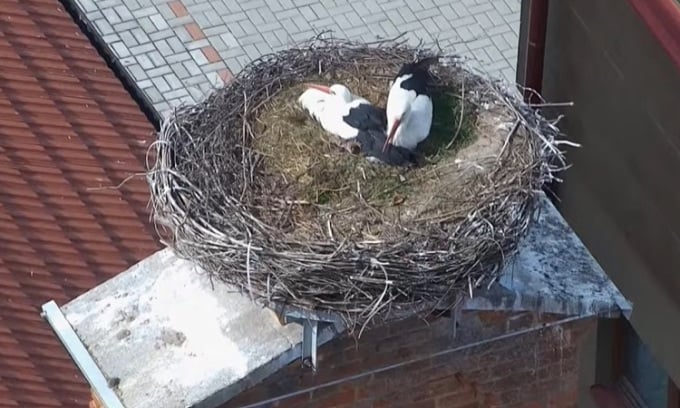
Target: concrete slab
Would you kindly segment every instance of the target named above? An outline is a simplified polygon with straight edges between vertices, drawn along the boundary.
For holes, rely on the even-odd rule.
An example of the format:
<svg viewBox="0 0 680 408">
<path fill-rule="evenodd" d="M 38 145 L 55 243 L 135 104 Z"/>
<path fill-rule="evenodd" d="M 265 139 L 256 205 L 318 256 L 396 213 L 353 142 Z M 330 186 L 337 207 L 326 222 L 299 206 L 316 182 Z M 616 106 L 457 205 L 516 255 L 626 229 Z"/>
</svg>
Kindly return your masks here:
<svg viewBox="0 0 680 408">
<path fill-rule="evenodd" d="M 277 316 L 271 311 L 258 306 L 228 286 L 218 284 L 213 286 L 209 278 L 191 263 L 177 258 L 169 248 L 151 256 L 115 278 L 108 281 L 63 306 L 62 312 L 109 382 L 117 383 L 115 390 L 125 408 L 138 408 L 156 406 L 171 408 L 194 407 L 199 402 L 232 397 L 223 394 L 226 386 L 235 385 L 258 370 L 267 375 L 266 365 L 274 363 L 274 370 L 286 365 L 300 354 L 298 349 L 302 338 L 302 328 L 299 324 L 280 325 Z M 233 393 L 241 390 L 233 387 Z"/>
<path fill-rule="evenodd" d="M 573 230 L 569 226 L 549 200 L 544 194 L 540 204 L 538 218 L 533 222 L 527 235 L 521 243 L 517 254 L 504 268 L 498 283 L 490 288 L 477 291 L 474 297 L 466 302 L 465 309 L 478 310 L 534 311 L 541 313 L 554 313 L 572 316 L 586 315 L 616 316 L 621 312 L 628 315 L 632 310 L 632 306 L 608 277 Z"/>
<path fill-rule="evenodd" d="M 76 5 L 83 19 L 89 21 L 160 114 L 174 106 L 199 100 L 214 86 L 220 86 L 252 60 L 264 54 L 287 48 L 293 43 L 308 39 L 320 31 L 332 29 L 337 37 L 368 41 L 395 37 L 403 32 L 411 43 L 439 44 L 443 49 L 471 59 L 470 66 L 484 69 L 494 76 L 514 83 L 516 66 L 519 28 L 520 0 L 426 0 L 412 1 L 398 0 L 384 1 L 362 0 L 245 0 L 107 0 L 103 1 L 81 0 L 68 0 Z M 169 92 L 166 76 L 171 70 L 178 75 L 184 92 Z M 197 70 L 185 68 L 185 60 L 196 62 Z M 168 72 L 158 71 L 162 67 L 168 68 Z"/>
</svg>

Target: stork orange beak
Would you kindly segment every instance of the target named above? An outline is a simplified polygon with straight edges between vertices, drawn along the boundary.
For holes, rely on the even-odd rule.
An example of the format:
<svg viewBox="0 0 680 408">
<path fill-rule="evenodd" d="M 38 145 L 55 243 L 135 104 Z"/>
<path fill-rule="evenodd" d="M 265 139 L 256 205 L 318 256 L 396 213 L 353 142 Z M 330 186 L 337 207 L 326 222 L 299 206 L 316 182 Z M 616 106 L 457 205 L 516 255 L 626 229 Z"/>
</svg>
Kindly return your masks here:
<svg viewBox="0 0 680 408">
<path fill-rule="evenodd" d="M 384 152 L 386 151 L 389 144 L 391 144 L 394 138 L 396 131 L 400 124 L 400 119 L 396 119 L 392 125 L 392 126 L 383 146 L 382 151 Z"/>
<path fill-rule="evenodd" d="M 316 89 L 325 93 L 331 94 L 330 87 L 322 85 L 311 83 L 305 83 L 305 86 L 309 88 Z"/>
</svg>

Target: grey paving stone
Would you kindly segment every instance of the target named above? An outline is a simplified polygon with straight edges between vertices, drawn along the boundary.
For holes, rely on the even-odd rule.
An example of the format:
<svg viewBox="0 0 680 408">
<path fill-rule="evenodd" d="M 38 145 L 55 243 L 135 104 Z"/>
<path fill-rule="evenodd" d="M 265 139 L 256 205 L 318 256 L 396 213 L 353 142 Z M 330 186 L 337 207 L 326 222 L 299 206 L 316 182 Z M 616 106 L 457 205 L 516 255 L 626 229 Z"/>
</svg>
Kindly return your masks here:
<svg viewBox="0 0 680 408">
<path fill-rule="evenodd" d="M 102 20 L 98 20 L 94 21 L 94 24 L 97 31 L 103 36 L 104 36 L 115 33 L 111 25 L 104 19 L 100 19 Z"/>
<path fill-rule="evenodd" d="M 178 89 L 168 92 L 164 95 L 164 98 L 170 101 L 184 97 L 189 95 L 187 89 L 183 87 L 179 89 Z M 170 103 L 173 105 L 175 104 Z"/>
<path fill-rule="evenodd" d="M 187 69 L 181 64 L 173 64 L 172 67 L 172 71 L 176 74 L 178 78 L 183 79 L 190 77 L 191 75 Z"/>
<path fill-rule="evenodd" d="M 151 80 L 149 79 L 145 79 L 147 80 L 143 80 L 139 81 L 136 83 L 139 88 L 143 90 L 145 90 L 148 88 L 153 87 L 153 84 Z"/>
<path fill-rule="evenodd" d="M 213 87 L 219 87 L 223 85 L 224 85 L 224 83 L 222 79 L 217 72 L 211 72 L 206 74 L 210 83 Z"/>
<path fill-rule="evenodd" d="M 139 44 L 135 37 L 133 35 L 130 31 L 123 31 L 119 33 L 120 39 L 121 41 L 129 47 L 131 46 L 135 46 Z"/>
<path fill-rule="evenodd" d="M 168 65 L 163 65 L 165 66 L 158 67 L 147 71 L 147 75 L 152 78 L 155 77 L 161 76 L 169 73 L 172 72 L 170 66 Z"/>
<path fill-rule="evenodd" d="M 171 28 L 175 28 L 183 26 L 189 23 L 194 22 L 194 18 L 190 15 L 179 17 L 178 17 L 166 20 Z"/>
<path fill-rule="evenodd" d="M 193 20 L 199 25 L 199 26 L 209 28 L 207 27 L 211 27 L 211 23 L 206 14 L 202 13 L 196 13 L 192 15 Z"/>
<path fill-rule="evenodd" d="M 210 38 L 210 44 L 219 52 L 225 51 L 229 48 L 220 37 L 216 36 L 214 36 Z"/>
<path fill-rule="evenodd" d="M 185 83 L 189 86 L 197 86 L 201 84 L 208 83 L 208 80 L 205 74 L 199 74 L 193 76 L 185 81 Z"/>
<path fill-rule="evenodd" d="M 121 3 L 120 2 L 119 0 L 97 0 L 96 3 L 99 9 L 103 9 L 110 8 Z"/>
<path fill-rule="evenodd" d="M 221 35 L 229 32 L 229 28 L 225 25 L 220 25 L 222 26 L 209 27 L 202 30 L 207 37 L 213 37 L 217 38 Z"/>
<path fill-rule="evenodd" d="M 152 51 L 155 49 L 154 45 L 151 43 L 145 43 L 147 44 L 143 44 L 136 46 L 130 48 L 130 52 L 134 55 L 143 55 Z"/>
<path fill-rule="evenodd" d="M 143 43 L 147 43 L 150 41 L 149 37 L 144 31 L 144 30 L 139 27 L 136 27 L 131 30 L 132 35 L 134 36 L 138 43 L 143 44 Z"/>
<path fill-rule="evenodd" d="M 160 67 L 165 65 L 165 60 L 158 50 L 153 50 L 147 54 L 150 59 L 154 64 L 155 66 Z"/>
<path fill-rule="evenodd" d="M 107 44 L 111 44 L 116 42 L 121 41 L 120 36 L 114 33 L 115 34 L 110 34 L 102 37 L 103 41 Z"/>
<path fill-rule="evenodd" d="M 162 31 L 157 31 L 154 33 L 149 34 L 149 37 L 153 43 L 158 41 L 167 39 L 175 36 L 175 32 L 172 30 L 164 30 Z"/>
<path fill-rule="evenodd" d="M 184 27 L 178 27 L 174 30 L 176 35 L 180 40 L 181 42 L 186 44 L 192 42 L 193 40 L 189 33 L 188 33 Z M 184 44 L 183 47 L 185 47 Z"/>
<path fill-rule="evenodd" d="M 204 96 L 203 92 L 199 88 L 192 86 L 187 86 L 187 89 L 193 100 L 198 101 L 202 100 Z"/>
<path fill-rule="evenodd" d="M 210 45 L 209 39 L 205 38 L 197 41 L 194 41 L 186 45 L 186 49 L 190 51 L 202 48 Z"/>
<path fill-rule="evenodd" d="M 114 31 L 119 33 L 123 31 L 132 30 L 139 27 L 139 23 L 135 20 L 127 20 L 113 25 L 113 27 Z"/>
<path fill-rule="evenodd" d="M 163 102 L 163 95 L 154 87 L 150 88 L 147 88 L 143 90 L 146 92 L 146 96 L 155 104 L 157 104 Z"/>
<path fill-rule="evenodd" d="M 128 70 L 136 81 L 139 81 L 144 80 L 148 78 L 146 70 L 144 70 L 141 66 L 137 65 L 132 65 L 126 68 L 128 69 Z"/>
<path fill-rule="evenodd" d="M 170 28 L 167 22 L 164 17 L 160 14 L 154 14 L 150 16 L 149 17 L 149 18 L 157 29 L 159 30 L 163 30 L 169 28 Z"/>
<path fill-rule="evenodd" d="M 113 8 L 121 19 L 125 21 L 133 20 L 134 18 L 129 9 L 127 5 L 128 4 L 121 4 L 117 6 L 114 6 Z"/>
<path fill-rule="evenodd" d="M 154 6 L 150 6 L 152 7 L 147 7 L 140 9 L 132 11 L 133 16 L 138 19 L 143 17 L 147 17 L 155 14 L 158 13 L 158 9 Z"/>
<path fill-rule="evenodd" d="M 134 56 L 130 56 L 128 57 L 119 59 L 119 62 L 124 66 L 128 66 L 132 65 L 136 63 L 136 60 Z"/>
<path fill-rule="evenodd" d="M 123 21 L 120 17 L 116 12 L 114 8 L 105 8 L 107 9 L 102 9 L 102 13 L 108 22 L 113 25 L 114 24 L 119 23 Z"/>
<path fill-rule="evenodd" d="M 142 17 L 137 19 L 142 29 L 148 34 L 155 32 L 157 29 L 156 27 L 151 20 L 150 17 Z"/>
<path fill-rule="evenodd" d="M 167 83 L 163 77 L 152 77 L 151 79 L 153 83 L 158 90 L 163 93 L 170 91 L 171 89 L 170 85 Z"/>
<path fill-rule="evenodd" d="M 214 12 L 211 2 L 207 1 L 203 1 L 195 3 L 191 4 L 185 2 L 187 11 L 192 15 L 207 12 Z"/>
<path fill-rule="evenodd" d="M 128 8 L 131 11 L 136 10 L 142 7 L 142 6 L 138 0 L 126 0 L 125 4 Z"/>
<path fill-rule="evenodd" d="M 248 20 L 243 20 L 238 23 L 238 24 L 244 31 L 245 35 L 249 35 L 258 34 L 259 32 L 255 24 L 254 24 Z"/>
<path fill-rule="evenodd" d="M 263 37 L 267 43 L 270 47 L 275 48 L 280 46 L 283 45 L 283 41 L 275 34 L 271 32 L 263 33 Z"/>
<path fill-rule="evenodd" d="M 121 41 L 111 44 L 111 46 L 115 54 L 118 58 L 123 58 L 127 57 L 131 55 L 129 50 L 125 44 Z"/>
<path fill-rule="evenodd" d="M 98 8 L 95 3 L 94 0 L 80 0 L 80 6 L 86 13 L 93 12 L 98 10 Z"/>
<path fill-rule="evenodd" d="M 154 64 L 148 56 L 144 54 L 141 54 L 136 57 L 136 59 L 138 63 L 142 68 L 147 70 L 152 69 L 156 66 Z"/>
<path fill-rule="evenodd" d="M 167 112 L 171 109 L 171 105 L 167 102 L 163 101 L 164 102 L 157 103 L 155 106 L 156 110 L 162 114 L 164 114 Z"/>
<path fill-rule="evenodd" d="M 157 6 L 157 10 L 160 15 L 167 21 L 171 21 L 172 19 L 176 18 L 174 12 L 167 3 L 165 4 L 158 4 Z"/>
<path fill-rule="evenodd" d="M 198 50 L 194 50 L 190 51 L 190 54 L 195 62 L 197 64 L 200 66 L 208 63 L 207 59 L 201 50 L 200 49 Z"/>
<path fill-rule="evenodd" d="M 329 16 L 329 14 L 327 10 L 324 6 L 319 3 L 314 3 L 316 4 L 312 4 L 309 6 L 312 10 L 318 19 L 319 18 L 323 18 Z M 362 2 L 357 2 L 358 5 Z"/>
<path fill-rule="evenodd" d="M 171 74 L 167 74 L 163 77 L 172 90 L 179 90 L 184 88 L 182 81 L 174 74 L 176 73 L 169 73 Z"/>
<path fill-rule="evenodd" d="M 192 59 L 189 53 L 187 52 L 183 52 L 175 54 L 174 54 L 166 58 L 167 63 L 171 65 L 181 62 L 187 61 Z"/>
<path fill-rule="evenodd" d="M 167 39 L 167 42 L 173 51 L 175 53 L 179 53 L 185 50 L 184 46 L 178 37 L 172 37 Z"/>
<path fill-rule="evenodd" d="M 177 18 L 168 5 L 169 0 L 72 0 L 84 11 L 106 43 L 152 101 L 159 112 L 183 102 L 197 100 L 214 85 L 222 83 L 217 71 L 227 66 L 235 74 L 253 59 L 265 54 L 308 39 L 321 30 L 332 29 L 335 36 L 372 41 L 378 38 L 391 38 L 403 33 L 408 41 L 414 44 L 421 40 L 428 45 L 437 39 L 442 47 L 473 59 L 468 63 L 506 80 L 514 81 L 518 42 L 520 0 L 181 0 L 191 15 Z M 192 22 L 197 23 L 207 37 L 195 42 L 183 26 Z M 223 61 L 210 64 L 200 48 L 211 45 L 216 49 Z"/>
<path fill-rule="evenodd" d="M 192 76 L 199 76 L 203 73 L 202 72 L 200 68 L 196 62 L 192 59 L 184 62 L 183 65 Z"/>
<path fill-rule="evenodd" d="M 260 42 L 264 42 L 264 40 L 260 33 L 243 37 L 240 38 L 239 43 L 243 46 L 252 45 Z"/>
</svg>

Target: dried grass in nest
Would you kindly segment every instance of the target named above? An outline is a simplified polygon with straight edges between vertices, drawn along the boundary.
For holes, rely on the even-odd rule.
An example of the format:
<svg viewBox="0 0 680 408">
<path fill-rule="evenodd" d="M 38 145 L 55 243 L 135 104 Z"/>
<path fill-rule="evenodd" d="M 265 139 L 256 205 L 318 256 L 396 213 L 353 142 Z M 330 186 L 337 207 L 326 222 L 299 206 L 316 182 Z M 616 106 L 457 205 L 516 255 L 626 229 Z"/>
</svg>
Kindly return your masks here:
<svg viewBox="0 0 680 408">
<path fill-rule="evenodd" d="M 316 79 L 328 83 L 343 81 L 355 92 L 383 106 L 390 78 L 402 63 L 434 53 L 393 40 L 369 44 L 317 37 L 311 43 L 259 58 L 244 69 L 234 81 L 196 105 L 179 108 L 165 120 L 152 151 L 156 160 L 148 171 L 155 221 L 171 233 L 168 244 L 181 256 L 192 260 L 221 280 L 238 286 L 250 296 L 267 304 L 279 302 L 316 311 L 336 312 L 344 316 L 349 328 L 449 306 L 475 287 L 492 281 L 529 226 L 540 187 L 554 179 L 553 173 L 564 168 L 557 127 L 500 85 L 462 67 L 455 57 L 443 56 L 435 68 L 435 120 L 431 145 L 426 147 L 430 163 L 421 168 L 408 171 L 368 163 L 333 145 L 322 130 L 293 107 L 301 82 Z M 320 149 L 327 156 L 325 162 L 314 161 Z M 337 183 L 340 191 L 330 191 L 325 183 Z"/>
</svg>

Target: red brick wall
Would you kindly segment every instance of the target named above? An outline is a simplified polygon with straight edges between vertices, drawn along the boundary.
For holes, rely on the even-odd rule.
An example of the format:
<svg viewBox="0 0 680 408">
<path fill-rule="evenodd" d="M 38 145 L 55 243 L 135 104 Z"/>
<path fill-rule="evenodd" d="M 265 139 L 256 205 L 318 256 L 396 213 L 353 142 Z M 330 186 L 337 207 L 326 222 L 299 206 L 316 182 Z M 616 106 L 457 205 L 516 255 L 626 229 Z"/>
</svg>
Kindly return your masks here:
<svg viewBox="0 0 680 408">
<path fill-rule="evenodd" d="M 489 407 L 576 407 L 578 376 L 579 346 L 586 333 L 595 327 L 595 320 L 585 319 L 545 328 L 471 347 L 448 354 L 425 358 L 410 364 L 371 374 L 281 400 L 266 406 L 285 407 L 333 407 L 337 408 L 400 407 L 428 408 Z M 315 373 L 301 367 L 297 361 L 229 402 L 222 408 L 234 408 L 264 400 L 431 354 L 543 323 L 558 320 L 557 316 L 544 316 L 539 321 L 530 315 L 510 315 L 495 313 L 466 314 L 459 329 L 459 338 L 454 341 L 450 338 L 451 322 L 447 317 L 428 322 L 411 320 L 372 330 L 364 334 L 357 344 L 350 338 L 337 339 L 319 349 L 319 370 Z"/>
</svg>

